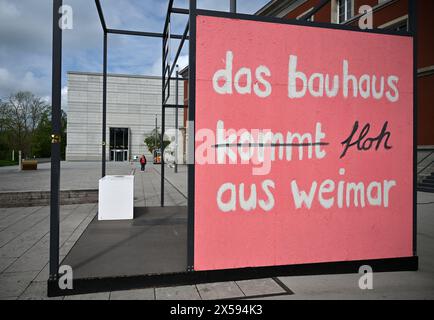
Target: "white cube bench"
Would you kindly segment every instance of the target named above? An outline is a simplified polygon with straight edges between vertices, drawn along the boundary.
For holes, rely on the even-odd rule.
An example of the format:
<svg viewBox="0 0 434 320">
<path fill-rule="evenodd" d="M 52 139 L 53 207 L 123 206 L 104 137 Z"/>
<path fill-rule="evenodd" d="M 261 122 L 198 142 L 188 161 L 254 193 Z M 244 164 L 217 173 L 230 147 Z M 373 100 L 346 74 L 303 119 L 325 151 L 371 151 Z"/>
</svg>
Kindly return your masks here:
<svg viewBox="0 0 434 320">
<path fill-rule="evenodd" d="M 106 176 L 100 179 L 99 182 L 98 220 L 128 220 L 134 218 L 134 175 L 126 175 L 122 176 L 118 176 Z"/>
</svg>

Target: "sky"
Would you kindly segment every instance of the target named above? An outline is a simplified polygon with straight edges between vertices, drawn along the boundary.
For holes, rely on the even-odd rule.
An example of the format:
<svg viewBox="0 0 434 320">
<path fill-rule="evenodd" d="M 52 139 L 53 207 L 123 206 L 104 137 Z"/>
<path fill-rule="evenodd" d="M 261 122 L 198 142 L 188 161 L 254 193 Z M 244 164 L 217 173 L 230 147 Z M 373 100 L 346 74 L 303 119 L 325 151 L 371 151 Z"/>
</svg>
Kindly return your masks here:
<svg viewBox="0 0 434 320">
<path fill-rule="evenodd" d="M 0 99 L 4 99 L 19 91 L 30 91 L 50 103 L 51 97 L 51 62 L 52 40 L 52 0 L 0 0 Z M 63 51 L 62 108 L 67 109 L 67 87 L 66 72 L 71 71 L 102 72 L 102 53 L 103 35 L 94 0 L 64 0 L 64 5 L 70 5 L 73 11 L 73 29 L 63 31 Z M 116 35 L 108 35 L 108 72 L 141 75 L 161 75 L 161 39 Z M 162 32 L 168 0 L 101 0 L 106 21 L 108 28 L 156 32 Z M 238 0 L 238 12 L 252 14 L 266 4 L 269 0 Z M 229 11 L 229 0 L 198 0 L 198 7 L 204 9 Z M 174 15 L 172 22 L 172 33 L 182 34 L 187 20 L 187 15 Z M 179 60 L 180 68 L 188 64 L 188 47 L 186 44 Z M 174 0 L 174 7 L 188 8 L 188 0 Z M 179 40 L 172 40 L 173 56 L 178 46 Z"/>
</svg>

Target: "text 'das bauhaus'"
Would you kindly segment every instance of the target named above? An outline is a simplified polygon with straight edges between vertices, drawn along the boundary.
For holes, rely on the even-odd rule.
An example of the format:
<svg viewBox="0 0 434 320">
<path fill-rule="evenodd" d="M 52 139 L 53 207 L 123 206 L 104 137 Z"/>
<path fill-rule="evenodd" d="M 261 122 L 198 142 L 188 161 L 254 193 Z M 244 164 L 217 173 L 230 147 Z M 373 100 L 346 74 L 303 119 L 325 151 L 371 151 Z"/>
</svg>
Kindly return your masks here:
<svg viewBox="0 0 434 320">
<path fill-rule="evenodd" d="M 196 75 L 195 168 L 195 270 L 202 270 L 404 257 L 412 256 L 413 49 L 410 37 L 211 17 L 199 16 L 197 20 Z"/>
</svg>

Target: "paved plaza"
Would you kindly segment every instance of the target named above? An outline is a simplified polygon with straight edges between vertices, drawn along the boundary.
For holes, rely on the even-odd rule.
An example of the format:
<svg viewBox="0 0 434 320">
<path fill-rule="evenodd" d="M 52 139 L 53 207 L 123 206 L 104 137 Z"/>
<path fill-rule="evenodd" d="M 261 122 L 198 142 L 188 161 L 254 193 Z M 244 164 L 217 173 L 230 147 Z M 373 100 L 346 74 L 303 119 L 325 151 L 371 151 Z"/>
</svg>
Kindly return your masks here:
<svg viewBox="0 0 434 320">
<path fill-rule="evenodd" d="M 413 272 L 374 273 L 374 290 L 361 290 L 358 285 L 359 277 L 357 273 L 345 275 L 331 275 L 269 278 L 265 279 L 204 284 L 174 287 L 156 288 L 89 294 L 55 298 L 56 299 L 80 299 L 117 300 L 128 299 L 157 300 L 170 299 L 216 299 L 239 298 L 246 299 L 259 296 L 267 299 L 434 299 L 434 194 L 418 193 L 418 253 L 420 261 L 420 271 Z M 0 208 L 0 299 L 46 299 L 46 281 L 48 277 L 49 241 L 49 206 L 44 207 Z M 160 170 L 158 166 L 148 165 L 144 174 L 139 170 L 137 164 L 123 163 L 108 163 L 107 174 L 135 174 L 135 206 L 158 206 L 160 202 Z M 97 213 L 97 204 L 62 205 L 60 215 L 60 253 L 62 260 Z M 0 168 L 0 191 L 35 190 L 49 190 L 49 164 L 41 164 L 37 172 L 19 172 L 17 167 Z M 61 189 L 97 189 L 98 179 L 100 175 L 100 163 L 79 162 L 69 163 L 64 162 L 62 166 Z M 166 168 L 166 206 L 186 206 L 186 167 L 180 166 L 179 173 L 175 174 L 172 168 Z"/>
</svg>

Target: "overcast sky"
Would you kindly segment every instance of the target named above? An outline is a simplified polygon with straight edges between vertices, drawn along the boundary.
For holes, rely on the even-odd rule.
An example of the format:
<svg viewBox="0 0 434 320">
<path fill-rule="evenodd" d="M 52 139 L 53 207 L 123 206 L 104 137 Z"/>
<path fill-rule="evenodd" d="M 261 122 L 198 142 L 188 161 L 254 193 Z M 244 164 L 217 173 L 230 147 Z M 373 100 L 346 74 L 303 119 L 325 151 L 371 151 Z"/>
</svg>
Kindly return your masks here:
<svg viewBox="0 0 434 320">
<path fill-rule="evenodd" d="M 6 98 L 12 93 L 22 90 L 28 90 L 48 100 L 51 96 L 51 58 L 52 0 L 0 0 L 0 98 Z M 64 4 L 71 6 L 73 10 L 73 29 L 63 31 L 63 96 L 67 94 L 66 71 L 75 71 L 102 72 L 102 46 L 103 36 L 94 0 L 64 0 Z M 146 75 L 161 75 L 161 39 L 114 35 L 109 35 L 109 59 L 108 72 L 113 73 L 139 74 Z M 108 28 L 125 29 L 158 32 L 162 31 L 168 0 L 101 0 Z M 269 1 L 267 0 L 238 0 L 238 11 L 242 13 L 254 13 Z M 229 11 L 229 0 L 198 0 L 199 8 Z M 188 17 L 184 15 L 174 15 L 172 33 L 182 33 Z M 174 0 L 175 7 L 187 8 L 189 0 Z M 180 65 L 186 65 L 188 50 L 183 50 Z M 179 41 L 172 41 L 174 47 Z M 66 99 L 62 100 L 66 109 Z"/>
</svg>

